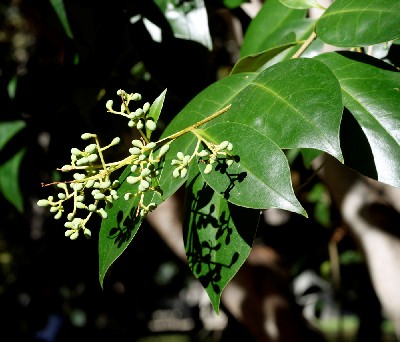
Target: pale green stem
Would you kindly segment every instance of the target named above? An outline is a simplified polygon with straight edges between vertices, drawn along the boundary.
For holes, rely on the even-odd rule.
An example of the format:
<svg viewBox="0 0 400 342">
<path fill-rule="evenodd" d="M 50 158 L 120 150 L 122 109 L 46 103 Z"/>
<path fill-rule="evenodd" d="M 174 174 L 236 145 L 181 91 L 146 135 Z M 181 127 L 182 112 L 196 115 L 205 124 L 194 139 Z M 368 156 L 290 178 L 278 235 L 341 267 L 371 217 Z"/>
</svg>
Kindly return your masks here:
<svg viewBox="0 0 400 342">
<path fill-rule="evenodd" d="M 305 50 L 306 50 L 316 37 L 316 35 L 315 31 L 313 31 L 310 36 L 306 39 L 299 49 L 291 58 L 299 58 Z"/>
</svg>

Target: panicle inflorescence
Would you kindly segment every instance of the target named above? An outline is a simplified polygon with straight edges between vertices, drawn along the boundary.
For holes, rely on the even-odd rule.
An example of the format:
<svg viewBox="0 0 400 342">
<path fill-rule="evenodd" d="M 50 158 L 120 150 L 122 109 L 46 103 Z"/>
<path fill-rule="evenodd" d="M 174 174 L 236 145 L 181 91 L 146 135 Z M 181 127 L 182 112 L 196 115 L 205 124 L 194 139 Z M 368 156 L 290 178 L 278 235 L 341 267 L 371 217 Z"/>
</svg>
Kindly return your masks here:
<svg viewBox="0 0 400 342">
<path fill-rule="evenodd" d="M 158 206 L 153 202 L 144 204 L 144 195 L 148 192 L 162 194 L 158 184 L 158 177 L 163 166 L 162 161 L 170 148 L 170 144 L 180 135 L 154 142 L 149 141 L 151 133 L 156 129 L 156 123 L 150 115 L 151 105 L 147 102 L 141 107 L 131 112 L 129 105 L 131 101 L 141 100 L 141 95 L 137 93 L 129 94 L 120 89 L 116 94 L 121 97 L 121 106 L 119 111 L 113 110 L 113 100 L 107 101 L 106 107 L 109 112 L 127 117 L 129 127 L 135 127 L 139 132 L 142 138 L 133 140 L 128 156 L 122 160 L 117 162 L 105 163 L 103 151 L 120 143 L 121 139 L 116 136 L 108 145 L 101 147 L 97 134 L 89 133 L 82 134 L 81 139 L 91 141 L 84 149 L 71 148 L 71 163 L 63 166 L 59 171 L 68 172 L 73 172 L 73 180 L 53 183 L 60 189 L 57 195 L 42 199 L 37 202 L 37 206 L 48 207 L 55 219 L 60 219 L 67 209 L 65 203 L 71 203 L 65 224 L 65 236 L 73 240 L 77 239 L 81 231 L 87 239 L 91 237 L 91 231 L 85 226 L 94 213 L 102 219 L 107 219 L 107 209 L 122 195 L 125 200 L 139 196 L 139 203 L 135 213 L 143 217 Z M 234 160 L 230 153 L 233 147 L 231 143 L 227 141 L 215 144 L 204 139 L 193 129 L 181 133 L 193 132 L 198 139 L 195 151 L 190 155 L 186 155 L 182 152 L 177 152 L 177 159 L 173 159 L 171 163 L 175 167 L 172 174 L 174 178 L 180 177 L 185 179 L 190 162 L 197 157 L 199 161 L 207 164 L 203 173 L 211 173 L 214 162 L 221 160 L 230 166 Z M 129 165 L 131 173 L 125 180 L 132 185 L 132 192 L 119 193 L 119 181 L 111 179 L 112 172 Z M 199 151 L 201 145 L 205 148 Z M 147 135 L 142 130 L 146 129 Z"/>
</svg>

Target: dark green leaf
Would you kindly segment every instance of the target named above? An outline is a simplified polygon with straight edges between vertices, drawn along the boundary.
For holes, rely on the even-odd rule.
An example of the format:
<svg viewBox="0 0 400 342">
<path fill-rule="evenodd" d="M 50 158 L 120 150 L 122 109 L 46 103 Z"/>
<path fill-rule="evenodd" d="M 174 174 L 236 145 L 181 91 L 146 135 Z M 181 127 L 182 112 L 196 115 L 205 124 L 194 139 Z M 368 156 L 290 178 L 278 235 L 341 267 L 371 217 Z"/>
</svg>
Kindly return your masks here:
<svg viewBox="0 0 400 342">
<path fill-rule="evenodd" d="M 317 22 L 317 34 L 320 39 L 326 43 L 337 46 L 344 47 L 353 47 L 367 45 L 371 45 L 400 38 L 400 2 L 397 0 L 336 0 L 326 11 Z"/>
<path fill-rule="evenodd" d="M 0 122 L 0 150 L 4 148 L 4 147 L 11 138 L 21 130 L 25 127 L 25 122 L 21 120 L 17 120 L 17 121 L 4 122 Z"/>
<path fill-rule="evenodd" d="M 64 4 L 64 0 L 50 0 L 50 2 L 58 17 L 64 29 L 66 34 L 70 39 L 74 39 L 74 37 L 72 31 L 70 27 L 65 8 Z"/>
<path fill-rule="evenodd" d="M 274 57 L 275 57 L 280 53 L 287 49 L 297 44 L 295 43 L 289 43 L 284 45 L 267 50 L 257 54 L 251 55 L 245 57 L 240 59 L 234 66 L 231 71 L 231 75 L 234 74 L 244 72 L 255 72 L 259 71 L 264 65 Z"/>
<path fill-rule="evenodd" d="M 307 11 L 303 10 L 290 9 L 279 2 L 279 0 L 267 0 L 255 18 L 251 22 L 246 32 L 240 53 L 241 58 L 246 56 L 255 54 L 287 44 L 296 42 L 300 43 L 300 40 L 305 39 L 310 35 L 313 30 L 314 24 L 314 20 L 305 18 Z M 274 58 L 268 63 L 271 65 L 288 57 L 294 54 L 296 47 L 286 50 Z"/>
<path fill-rule="evenodd" d="M 400 137 L 399 133 L 400 127 L 400 74 L 363 63 L 357 61 L 359 54 L 353 53 L 342 54 L 334 53 L 327 53 L 316 58 L 328 66 L 339 80 L 343 95 L 344 104 L 357 120 L 370 144 L 377 172 L 377 180 L 400 188 L 400 165 L 399 161 L 400 151 Z"/>
<path fill-rule="evenodd" d="M 232 156 L 238 156 L 239 160 L 228 167 L 221 159 L 210 174 L 204 174 L 205 163 L 200 162 L 199 167 L 206 182 L 219 194 L 230 202 L 243 207 L 263 209 L 272 208 L 279 208 L 305 215 L 307 215 L 295 196 L 292 189 L 290 172 L 287 160 L 284 154 L 278 146 L 265 136 L 246 125 L 228 122 L 214 125 L 199 133 L 209 141 L 218 144 L 225 140 L 230 141 L 234 146 Z"/>
<path fill-rule="evenodd" d="M 113 203 L 113 206 L 107 210 L 108 218 L 102 221 L 99 237 L 99 279 L 102 286 L 107 271 L 113 262 L 118 258 L 131 242 L 140 227 L 143 219 L 137 212 L 140 196 L 133 197 L 128 200 L 124 200 L 124 194 L 129 192 L 134 194 L 137 190 L 137 185 L 132 185 L 125 181 L 126 177 L 130 174 L 128 167 L 120 177 L 119 199 Z M 156 193 L 147 193 L 144 199 L 144 204 L 147 205 L 152 202 L 160 203 L 162 201 Z"/>
<path fill-rule="evenodd" d="M 21 213 L 23 212 L 23 200 L 21 192 L 19 185 L 19 173 L 21 162 L 25 153 L 26 149 L 22 149 L 14 155 L 8 160 L 0 166 L 0 191 L 9 202 Z"/>
<path fill-rule="evenodd" d="M 204 181 L 195 164 L 189 172 L 188 185 L 186 191 L 183 229 L 184 239 L 188 263 L 194 274 L 202 284 L 209 296 L 214 309 L 218 314 L 221 294 L 227 284 L 237 272 L 249 255 L 257 227 L 260 215 L 259 211 L 234 206 L 215 193 Z M 208 198 L 208 202 L 204 204 L 204 198 Z M 199 221 L 207 222 L 199 226 Z"/>
</svg>

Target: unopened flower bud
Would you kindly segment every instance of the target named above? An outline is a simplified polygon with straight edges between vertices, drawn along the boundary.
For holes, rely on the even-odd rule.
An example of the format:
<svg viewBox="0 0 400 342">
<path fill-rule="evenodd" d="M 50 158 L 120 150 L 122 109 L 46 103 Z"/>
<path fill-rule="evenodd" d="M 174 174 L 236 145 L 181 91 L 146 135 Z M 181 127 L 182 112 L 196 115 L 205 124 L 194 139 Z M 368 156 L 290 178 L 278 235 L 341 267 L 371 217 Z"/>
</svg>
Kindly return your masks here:
<svg viewBox="0 0 400 342">
<path fill-rule="evenodd" d="M 89 145 L 85 148 L 85 152 L 90 153 L 92 153 L 96 151 L 97 147 L 97 145 L 95 144 L 91 144 Z"/>
<path fill-rule="evenodd" d="M 106 103 L 106 107 L 108 110 L 109 111 L 113 111 L 113 100 L 108 100 Z"/>
<path fill-rule="evenodd" d="M 207 164 L 204 170 L 204 174 L 209 174 L 212 170 L 212 166 L 211 164 Z"/>
<path fill-rule="evenodd" d="M 42 200 L 38 200 L 37 205 L 41 207 L 45 207 L 49 205 L 49 201 L 44 199 L 40 199 Z"/>
<path fill-rule="evenodd" d="M 111 145 L 116 145 L 120 143 L 121 139 L 119 137 L 115 137 L 111 142 Z"/>
<path fill-rule="evenodd" d="M 78 238 L 79 234 L 79 233 L 80 232 L 76 231 L 74 232 L 70 235 L 70 239 L 72 240 L 76 240 Z"/>
<path fill-rule="evenodd" d="M 147 120 L 146 122 L 146 126 L 150 131 L 154 131 L 156 128 L 156 123 L 152 120 Z"/>
<path fill-rule="evenodd" d="M 143 110 L 145 113 L 149 110 L 150 106 L 150 104 L 151 103 L 147 102 L 143 105 Z"/>
<path fill-rule="evenodd" d="M 94 137 L 94 134 L 88 133 L 84 133 L 81 135 L 81 139 L 86 140 L 90 139 L 90 138 Z"/>
</svg>

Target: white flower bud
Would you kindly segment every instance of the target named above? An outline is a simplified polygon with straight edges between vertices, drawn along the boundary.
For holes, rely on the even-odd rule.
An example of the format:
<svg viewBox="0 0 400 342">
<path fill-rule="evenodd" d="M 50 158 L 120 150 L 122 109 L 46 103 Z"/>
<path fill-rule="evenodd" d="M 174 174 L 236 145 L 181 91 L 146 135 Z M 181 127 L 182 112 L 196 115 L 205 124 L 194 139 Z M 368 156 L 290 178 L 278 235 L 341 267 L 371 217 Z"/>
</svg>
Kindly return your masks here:
<svg viewBox="0 0 400 342">
<path fill-rule="evenodd" d="M 140 108 L 139 108 L 134 112 L 136 118 L 137 117 L 141 117 L 143 114 L 143 110 Z"/>
<path fill-rule="evenodd" d="M 143 179 L 140 181 L 139 190 L 142 191 L 148 189 L 150 185 L 149 182 Z M 142 188 L 143 190 L 140 189 Z"/>
<path fill-rule="evenodd" d="M 113 100 L 108 100 L 106 103 L 106 107 L 108 110 L 109 111 L 113 111 Z"/>
<path fill-rule="evenodd" d="M 105 212 L 103 208 L 100 209 L 96 212 L 104 219 L 106 219 L 108 216 L 106 212 Z"/>
<path fill-rule="evenodd" d="M 151 103 L 147 102 L 143 105 L 143 111 L 146 113 L 150 108 L 150 104 Z"/>
<path fill-rule="evenodd" d="M 116 145 L 120 143 L 121 139 L 118 137 L 116 137 L 112 140 L 111 145 Z"/>
<path fill-rule="evenodd" d="M 151 142 L 147 144 L 144 148 L 146 150 L 150 150 L 155 148 L 156 147 L 156 143 L 155 142 Z"/>
<path fill-rule="evenodd" d="M 96 154 L 92 154 L 87 157 L 89 162 L 93 163 L 93 162 L 97 161 L 98 157 L 98 155 Z"/>
<path fill-rule="evenodd" d="M 45 207 L 49 205 L 49 201 L 44 199 L 40 199 L 42 200 L 38 200 L 37 205 L 41 207 Z"/>
<path fill-rule="evenodd" d="M 129 149 L 129 153 L 133 155 L 139 155 L 141 153 L 141 149 L 137 147 L 133 147 Z"/>
<path fill-rule="evenodd" d="M 90 139 L 90 138 L 94 137 L 94 134 L 88 133 L 84 133 L 81 135 L 81 139 L 86 140 Z"/>
<path fill-rule="evenodd" d="M 146 122 L 146 126 L 150 131 L 154 131 L 156 128 L 156 123 L 152 120 L 147 120 Z"/>
<path fill-rule="evenodd" d="M 80 232 L 76 231 L 70 235 L 70 239 L 72 240 L 76 240 L 78 238 L 79 234 L 79 233 Z"/>
<path fill-rule="evenodd" d="M 207 164 L 204 170 L 204 174 L 209 174 L 212 170 L 212 166 L 211 164 Z"/>
<path fill-rule="evenodd" d="M 60 219 L 62 215 L 62 211 L 58 211 L 56 215 L 55 214 L 54 219 L 58 220 L 59 219 Z"/>
<path fill-rule="evenodd" d="M 142 121 L 140 120 L 139 120 L 136 125 L 137 130 L 138 129 L 142 129 L 144 126 Z"/>
<path fill-rule="evenodd" d="M 138 166 L 136 165 L 132 165 L 131 168 L 131 172 L 135 172 L 136 171 Z"/>
<path fill-rule="evenodd" d="M 127 179 L 126 179 L 129 184 L 133 184 L 137 183 L 140 179 L 140 177 L 138 177 L 128 176 Z"/>
<path fill-rule="evenodd" d="M 86 208 L 85 204 L 81 202 L 77 202 L 76 205 L 77 208 L 80 209 L 85 209 Z"/>
<path fill-rule="evenodd" d="M 183 160 L 184 159 L 184 155 L 180 150 L 177 154 L 177 156 L 179 160 Z"/>
<path fill-rule="evenodd" d="M 53 196 L 48 196 L 47 200 L 50 202 L 52 202 L 54 198 Z"/>
<path fill-rule="evenodd" d="M 125 200 L 129 200 L 130 196 L 131 198 L 131 193 L 127 192 L 129 193 L 125 193 L 124 196 L 124 198 Z"/>
<path fill-rule="evenodd" d="M 230 151 L 232 151 L 233 147 L 233 144 L 229 142 L 228 147 L 227 145 L 227 150 Z"/>
<path fill-rule="evenodd" d="M 85 174 L 75 173 L 74 172 L 73 177 L 75 180 L 83 180 L 85 178 Z"/>
<path fill-rule="evenodd" d="M 73 229 L 74 227 L 72 223 L 73 222 L 65 222 L 64 227 L 67 228 Z"/>
<path fill-rule="evenodd" d="M 209 152 L 207 150 L 203 150 L 197 154 L 199 155 L 197 156 L 201 157 L 205 157 L 209 155 Z"/>
<path fill-rule="evenodd" d="M 97 145 L 95 144 L 91 144 L 89 145 L 85 148 L 85 152 L 90 153 L 92 153 L 96 151 L 97 147 Z"/>
<path fill-rule="evenodd" d="M 117 91 L 117 95 L 120 96 L 122 96 L 126 94 L 126 92 L 124 90 L 120 89 Z"/>
<path fill-rule="evenodd" d="M 180 170 L 179 168 L 175 168 L 173 171 L 173 176 L 174 178 L 178 178 L 180 175 Z"/>
<path fill-rule="evenodd" d="M 133 93 L 132 95 L 131 93 L 131 99 L 136 101 L 137 100 L 141 100 L 142 97 L 141 94 L 137 93 Z"/>
<path fill-rule="evenodd" d="M 65 232 L 65 237 L 68 237 L 72 235 L 75 231 L 76 230 L 71 229 L 66 231 Z"/>
<path fill-rule="evenodd" d="M 133 126 L 134 128 L 135 122 L 133 121 L 129 121 L 128 123 L 128 127 L 132 128 Z"/>
<path fill-rule="evenodd" d="M 96 205 L 92 204 L 91 203 L 88 207 L 88 210 L 92 212 L 93 212 L 97 209 Z"/>
<path fill-rule="evenodd" d="M 91 238 L 91 232 L 88 228 L 84 228 L 83 233 L 84 231 L 84 234 L 87 239 Z"/>
<path fill-rule="evenodd" d="M 187 168 L 182 168 L 180 172 L 180 174 L 181 178 L 185 178 L 187 174 L 187 170 L 188 172 Z"/>
<path fill-rule="evenodd" d="M 81 154 L 82 153 L 79 149 L 75 148 L 71 148 L 71 154 L 77 156 Z"/>
<path fill-rule="evenodd" d="M 66 197 L 65 193 L 58 193 L 57 197 L 61 200 L 64 200 Z"/>
<path fill-rule="evenodd" d="M 187 155 L 183 158 L 182 164 L 185 166 L 187 166 L 189 162 L 190 157 L 191 156 Z"/>
<path fill-rule="evenodd" d="M 50 212 L 52 212 L 53 213 L 58 211 L 59 210 L 58 207 L 54 207 L 56 206 L 50 208 Z"/>
<path fill-rule="evenodd" d="M 83 202 L 85 197 L 82 195 L 80 195 L 76 197 L 76 200 L 79 202 Z"/>
<path fill-rule="evenodd" d="M 97 193 L 93 196 L 95 200 L 101 200 L 106 196 L 102 193 Z"/>
<path fill-rule="evenodd" d="M 88 159 L 85 157 L 81 157 L 83 158 L 78 159 L 76 163 L 77 165 L 81 165 L 86 164 L 88 163 Z"/>
<path fill-rule="evenodd" d="M 223 150 L 228 147 L 229 143 L 228 141 L 224 141 L 222 142 L 218 145 L 218 149 L 221 150 Z"/>
<path fill-rule="evenodd" d="M 160 149 L 159 154 L 158 156 L 160 157 L 166 154 L 168 151 L 170 147 L 170 145 L 168 144 L 163 145 Z"/>
<path fill-rule="evenodd" d="M 143 146 L 143 144 L 141 140 L 134 139 L 136 140 L 132 140 L 132 145 L 136 147 L 141 149 Z"/>
<path fill-rule="evenodd" d="M 72 221 L 74 217 L 74 213 L 69 213 L 67 216 L 68 221 Z"/>
</svg>

